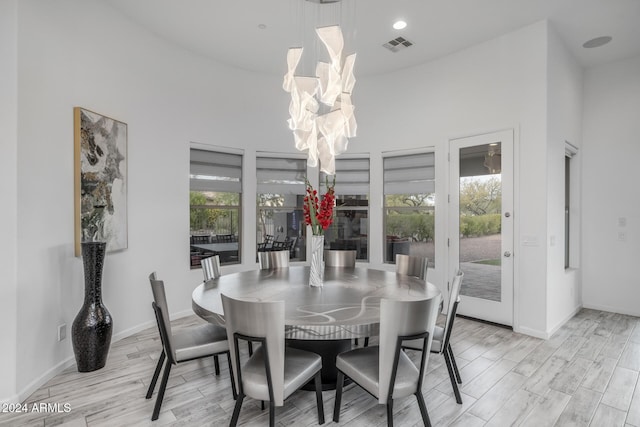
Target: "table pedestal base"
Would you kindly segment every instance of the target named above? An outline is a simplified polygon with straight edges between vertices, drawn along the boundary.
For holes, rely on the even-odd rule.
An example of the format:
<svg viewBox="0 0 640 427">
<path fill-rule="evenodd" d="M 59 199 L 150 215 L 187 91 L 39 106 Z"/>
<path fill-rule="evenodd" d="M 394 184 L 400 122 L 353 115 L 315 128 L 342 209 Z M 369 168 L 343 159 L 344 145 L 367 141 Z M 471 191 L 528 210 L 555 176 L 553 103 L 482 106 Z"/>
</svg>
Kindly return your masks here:
<svg viewBox="0 0 640 427">
<path fill-rule="evenodd" d="M 352 348 L 351 339 L 322 341 L 324 340 L 301 340 L 289 339 L 286 344 L 290 347 L 313 352 L 321 356 L 322 360 L 322 367 L 321 374 L 323 391 L 336 389 L 337 369 L 335 365 L 337 355 Z M 311 381 L 301 388 L 312 391 L 316 390 L 314 381 Z M 347 382 L 345 377 L 345 385 Z"/>
</svg>

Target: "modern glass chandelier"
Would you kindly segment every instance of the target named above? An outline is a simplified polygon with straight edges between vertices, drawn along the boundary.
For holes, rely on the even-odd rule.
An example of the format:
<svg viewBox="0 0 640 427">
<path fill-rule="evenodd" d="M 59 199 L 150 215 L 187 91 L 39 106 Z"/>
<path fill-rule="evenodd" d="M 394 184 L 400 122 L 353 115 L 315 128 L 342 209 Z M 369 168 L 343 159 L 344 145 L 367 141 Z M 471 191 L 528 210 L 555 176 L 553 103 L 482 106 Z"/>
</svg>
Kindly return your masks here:
<svg viewBox="0 0 640 427">
<path fill-rule="evenodd" d="M 303 54 L 303 47 L 289 48 L 287 55 L 287 72 L 284 77 L 283 89 L 291 94 L 289 109 L 290 117 L 288 124 L 294 135 L 296 149 L 301 151 L 308 150 L 308 164 L 313 167 L 320 165 L 320 170 L 330 175 L 335 175 L 335 156 L 345 152 L 350 138 L 355 137 L 357 128 L 351 96 L 356 81 L 353 72 L 356 54 L 347 55 L 343 61 L 344 38 L 339 24 L 315 28 L 316 34 L 329 54 L 329 62 L 317 61 L 314 77 L 294 75 Z"/>
</svg>

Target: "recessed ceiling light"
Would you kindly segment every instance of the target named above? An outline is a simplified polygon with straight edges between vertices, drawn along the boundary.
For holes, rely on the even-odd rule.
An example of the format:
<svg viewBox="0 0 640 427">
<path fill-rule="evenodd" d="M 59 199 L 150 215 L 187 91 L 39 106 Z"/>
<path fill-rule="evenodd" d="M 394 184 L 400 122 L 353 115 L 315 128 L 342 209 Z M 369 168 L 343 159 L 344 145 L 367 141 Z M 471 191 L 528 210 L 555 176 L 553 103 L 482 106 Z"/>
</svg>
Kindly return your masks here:
<svg viewBox="0 0 640 427">
<path fill-rule="evenodd" d="M 597 37 L 587 41 L 582 45 L 585 48 L 596 48 L 604 45 L 608 43 L 612 40 L 612 36 L 600 36 L 602 37 Z"/>
<path fill-rule="evenodd" d="M 267 25 L 262 23 L 260 24 L 258 24 L 258 28 L 262 30 L 266 29 L 267 27 Z"/>
<path fill-rule="evenodd" d="M 393 24 L 393 28 L 397 30 L 400 30 L 406 28 L 407 24 L 405 21 L 399 20 Z"/>
</svg>

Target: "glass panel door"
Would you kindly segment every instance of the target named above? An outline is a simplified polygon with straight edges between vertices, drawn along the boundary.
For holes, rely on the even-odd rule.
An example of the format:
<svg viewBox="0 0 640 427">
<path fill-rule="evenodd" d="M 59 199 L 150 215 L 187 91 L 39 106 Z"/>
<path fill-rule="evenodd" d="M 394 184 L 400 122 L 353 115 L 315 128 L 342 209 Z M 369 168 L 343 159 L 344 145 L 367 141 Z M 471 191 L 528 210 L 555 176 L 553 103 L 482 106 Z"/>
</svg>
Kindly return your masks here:
<svg viewBox="0 0 640 427">
<path fill-rule="evenodd" d="M 495 133 L 459 139 L 451 141 L 451 179 L 452 227 L 450 233 L 450 258 L 452 266 L 451 276 L 457 267 L 465 273 L 461 288 L 461 300 L 458 313 L 511 326 L 513 322 L 513 267 L 512 254 L 513 242 L 512 191 L 513 185 L 512 160 L 513 144 L 511 131 Z"/>
</svg>

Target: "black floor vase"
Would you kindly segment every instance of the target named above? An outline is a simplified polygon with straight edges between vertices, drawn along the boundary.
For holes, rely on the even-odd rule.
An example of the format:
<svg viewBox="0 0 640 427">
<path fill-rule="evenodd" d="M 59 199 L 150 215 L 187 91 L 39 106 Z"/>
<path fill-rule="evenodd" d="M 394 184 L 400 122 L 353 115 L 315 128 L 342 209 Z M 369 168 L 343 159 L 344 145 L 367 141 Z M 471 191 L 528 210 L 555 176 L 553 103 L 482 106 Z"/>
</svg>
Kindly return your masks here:
<svg viewBox="0 0 640 427">
<path fill-rule="evenodd" d="M 84 270 L 85 286 L 84 304 L 77 315 L 72 325 L 72 338 L 77 367 L 79 372 L 89 372 L 103 368 L 106 362 L 110 345 L 112 332 L 112 319 L 109 312 L 102 302 L 101 289 L 102 273 L 106 247 L 106 242 L 83 242 L 81 245 Z"/>
</svg>

